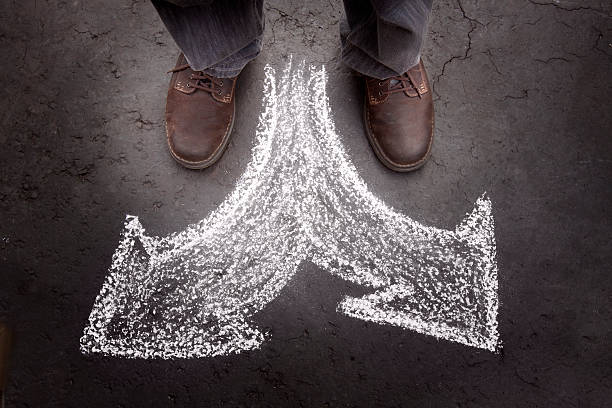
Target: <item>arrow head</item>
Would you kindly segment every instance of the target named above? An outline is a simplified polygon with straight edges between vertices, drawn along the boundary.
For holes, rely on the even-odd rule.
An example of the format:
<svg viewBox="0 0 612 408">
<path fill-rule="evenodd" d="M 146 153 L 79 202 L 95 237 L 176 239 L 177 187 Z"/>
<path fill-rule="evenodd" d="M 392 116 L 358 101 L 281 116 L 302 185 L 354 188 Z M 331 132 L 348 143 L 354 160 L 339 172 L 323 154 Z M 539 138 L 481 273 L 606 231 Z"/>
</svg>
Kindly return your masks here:
<svg viewBox="0 0 612 408">
<path fill-rule="evenodd" d="M 137 217 L 127 215 L 120 242 L 115 252 L 108 276 L 97 299 L 80 342 L 82 353 L 99 353 L 118 356 L 148 358 L 184 358 L 223 355 L 257 348 L 265 339 L 265 335 L 247 322 L 245 317 L 238 311 L 223 313 L 204 309 L 197 302 L 191 303 L 185 293 L 185 284 L 176 276 L 167 276 L 166 271 L 172 270 L 171 265 L 159 263 L 159 239 L 147 236 Z"/>
<path fill-rule="evenodd" d="M 441 254 L 444 261 L 427 263 L 414 263 L 409 270 L 398 273 L 399 277 L 375 292 L 359 298 L 346 297 L 338 306 L 338 311 L 364 320 L 406 328 L 425 334 L 496 352 L 501 347 L 497 326 L 498 294 L 496 254 L 491 203 L 484 193 L 477 201 L 473 210 L 459 225 L 454 232 L 447 232 L 443 238 L 444 250 L 432 248 L 428 251 Z"/>
</svg>

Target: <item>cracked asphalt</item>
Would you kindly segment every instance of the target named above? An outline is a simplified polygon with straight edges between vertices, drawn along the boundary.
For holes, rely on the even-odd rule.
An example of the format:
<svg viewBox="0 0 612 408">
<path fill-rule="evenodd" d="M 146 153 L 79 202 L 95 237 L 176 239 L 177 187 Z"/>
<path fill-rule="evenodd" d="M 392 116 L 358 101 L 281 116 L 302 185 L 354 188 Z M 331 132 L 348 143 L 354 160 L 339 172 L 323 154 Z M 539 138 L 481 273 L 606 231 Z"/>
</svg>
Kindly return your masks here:
<svg viewBox="0 0 612 408">
<path fill-rule="evenodd" d="M 220 162 L 206 171 L 188 171 L 175 164 L 166 149 L 163 115 L 168 78 L 178 50 L 147 0 L 108 1 L 13 0 L 2 3 L 0 18 L 2 142 L 0 184 L 0 319 L 12 323 L 15 333 L 6 407 L 277 407 L 601 407 L 609 405 L 612 386 L 612 220 L 610 203 L 612 199 L 612 4 L 607 1 L 510 1 L 436 0 L 423 55 L 435 91 L 436 135 L 431 162 L 415 174 L 394 174 L 379 164 L 367 143 L 361 121 L 362 91 L 358 80 L 340 63 L 338 26 L 344 10 L 338 0 L 266 2 L 265 51 L 240 76 L 237 92 L 238 119 L 229 148 Z M 80 355 L 78 341 L 109 266 L 126 213 L 139 216 L 150 234 L 167 235 L 205 217 L 230 191 L 248 161 L 261 104 L 264 65 L 282 67 L 289 56 L 328 68 L 330 100 L 338 132 L 360 173 L 377 196 L 423 224 L 452 229 L 485 190 L 491 197 L 496 224 L 501 303 L 499 320 L 504 352 L 494 354 L 398 329 L 351 319 L 334 311 L 341 297 L 362 290 L 328 275 L 308 263 L 257 321 L 272 332 L 272 339 L 259 350 L 235 356 L 195 360 L 150 361 Z"/>
</svg>

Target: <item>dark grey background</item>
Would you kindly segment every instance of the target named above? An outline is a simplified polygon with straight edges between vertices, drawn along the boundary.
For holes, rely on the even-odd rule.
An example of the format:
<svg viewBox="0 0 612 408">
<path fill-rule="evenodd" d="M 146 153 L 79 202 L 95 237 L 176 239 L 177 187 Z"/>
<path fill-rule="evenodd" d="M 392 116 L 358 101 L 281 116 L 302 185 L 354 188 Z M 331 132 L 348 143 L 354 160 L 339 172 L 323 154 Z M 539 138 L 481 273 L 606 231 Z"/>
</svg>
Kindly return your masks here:
<svg viewBox="0 0 612 408">
<path fill-rule="evenodd" d="M 612 146 L 611 127 L 612 7 L 609 1 L 563 1 L 559 2 L 436 0 L 424 56 L 435 89 L 436 137 L 431 163 L 415 174 L 393 174 L 380 165 L 367 144 L 360 118 L 362 95 L 359 82 L 338 61 L 338 22 L 344 12 L 338 0 L 267 2 L 265 51 L 242 73 L 237 90 L 238 117 L 229 149 L 217 165 L 199 173 L 176 166 L 166 150 L 163 116 L 167 83 L 178 51 L 147 0 L 5 1 L 0 8 L 1 119 L 0 318 L 11 322 L 17 331 L 6 407 L 293 406 L 370 407 L 601 407 L 610 405 L 612 381 L 612 216 Z M 336 314 L 335 306 L 343 295 L 360 291 L 307 263 L 283 293 L 257 319 L 272 332 L 272 339 L 259 350 L 232 357 L 169 361 L 150 361 L 82 356 L 77 343 L 109 265 L 126 213 L 139 215 L 149 233 L 164 235 L 203 218 L 224 199 L 248 162 L 261 102 L 263 66 L 283 67 L 289 54 L 328 67 L 331 102 L 338 130 L 361 175 L 382 199 L 424 224 L 452 229 L 485 190 L 493 201 L 497 237 L 501 303 L 499 321 L 504 350 L 498 355 L 391 327 L 367 323 Z"/>
</svg>

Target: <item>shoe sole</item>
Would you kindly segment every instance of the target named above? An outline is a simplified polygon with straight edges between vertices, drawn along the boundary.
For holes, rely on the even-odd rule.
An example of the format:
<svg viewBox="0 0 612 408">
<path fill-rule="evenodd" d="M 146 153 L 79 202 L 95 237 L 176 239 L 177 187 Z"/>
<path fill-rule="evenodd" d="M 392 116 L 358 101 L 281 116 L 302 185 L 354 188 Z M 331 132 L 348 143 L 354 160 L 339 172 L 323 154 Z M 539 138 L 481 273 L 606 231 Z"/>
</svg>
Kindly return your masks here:
<svg viewBox="0 0 612 408">
<path fill-rule="evenodd" d="M 364 99 L 363 117 L 363 121 L 369 143 L 378 159 L 383 165 L 393 171 L 406 173 L 407 172 L 411 172 L 419 169 L 424 166 L 430 157 L 433 143 L 433 116 L 432 119 L 432 128 L 429 145 L 427 151 L 423 157 L 413 165 L 399 166 L 395 165 L 384 156 L 374 137 L 368 124 L 369 122 L 367 108 L 367 94 Z"/>
<path fill-rule="evenodd" d="M 216 151 L 210 158 L 200 162 L 187 161 L 177 156 L 172 149 L 170 145 L 170 140 L 168 132 L 167 123 L 166 124 L 166 131 L 167 141 L 170 153 L 174 160 L 181 165 L 186 168 L 194 170 L 199 170 L 204 169 L 213 165 L 221 158 L 225 151 L 229 142 L 230 136 L 233 130 L 234 123 L 235 119 L 235 112 L 236 108 L 234 104 L 231 122 L 229 129 L 224 136 L 221 144 Z"/>
</svg>

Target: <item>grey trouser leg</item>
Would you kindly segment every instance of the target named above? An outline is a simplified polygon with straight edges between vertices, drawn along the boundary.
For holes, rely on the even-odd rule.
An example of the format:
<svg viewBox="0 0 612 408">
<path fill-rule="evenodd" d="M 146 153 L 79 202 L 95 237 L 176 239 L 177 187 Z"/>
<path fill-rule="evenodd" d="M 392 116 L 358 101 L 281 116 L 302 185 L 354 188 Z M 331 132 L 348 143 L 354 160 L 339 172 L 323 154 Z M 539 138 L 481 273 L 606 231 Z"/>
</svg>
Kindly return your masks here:
<svg viewBox="0 0 612 408">
<path fill-rule="evenodd" d="M 402 74 L 419 62 L 421 49 L 432 5 L 432 0 L 344 0 L 347 19 L 341 23 L 342 56 L 343 62 L 356 71 L 366 75 L 380 79 L 386 79 L 393 76 Z"/>
<path fill-rule="evenodd" d="M 215 77 L 226 78 L 236 76 L 246 64 L 257 56 L 261 50 L 264 26 L 263 13 L 263 0 L 166 0 L 152 0 L 163 22 L 179 47 L 184 54 L 191 68 L 197 71 L 202 71 Z"/>
<path fill-rule="evenodd" d="M 192 69 L 204 72 L 217 77 L 231 77 L 237 75 L 246 64 L 257 56 L 261 49 L 264 24 L 263 15 L 263 0 L 152 0 L 162 20 L 183 52 Z M 418 63 L 424 36 L 427 30 L 427 24 L 433 0 L 344 0 L 347 19 L 341 24 L 342 56 L 344 62 L 353 69 L 366 75 L 381 79 L 401 74 Z"/>
</svg>

